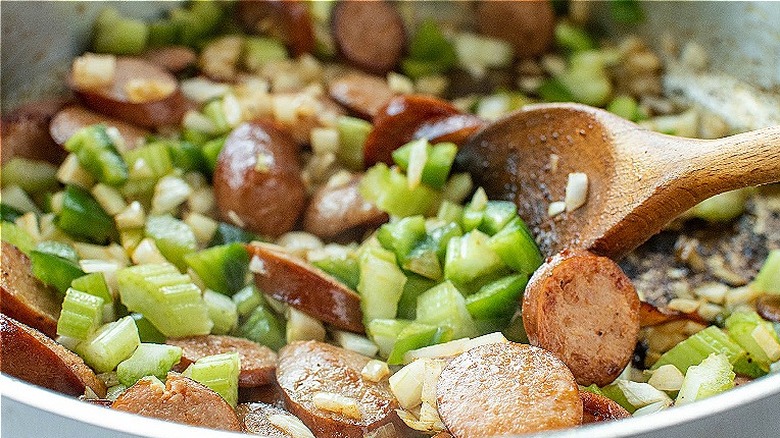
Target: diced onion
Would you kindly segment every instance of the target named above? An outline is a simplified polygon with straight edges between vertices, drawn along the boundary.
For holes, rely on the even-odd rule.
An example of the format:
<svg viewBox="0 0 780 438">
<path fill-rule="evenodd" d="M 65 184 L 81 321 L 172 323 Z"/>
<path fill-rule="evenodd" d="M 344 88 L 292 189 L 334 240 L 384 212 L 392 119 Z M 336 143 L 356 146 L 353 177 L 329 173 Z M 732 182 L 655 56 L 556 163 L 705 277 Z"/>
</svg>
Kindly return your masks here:
<svg viewBox="0 0 780 438">
<path fill-rule="evenodd" d="M 423 386 L 425 370 L 425 359 L 418 359 L 403 367 L 389 379 L 390 388 L 398 401 L 400 406 L 405 409 L 413 409 L 422 403 L 421 397 Z"/>
<path fill-rule="evenodd" d="M 202 214 L 195 212 L 191 212 L 185 215 L 184 221 L 192 230 L 198 242 L 202 244 L 206 244 L 211 241 L 218 228 L 218 222 L 211 218 Z"/>
<path fill-rule="evenodd" d="M 390 374 L 389 368 L 386 362 L 374 359 L 372 359 L 362 368 L 361 372 L 361 376 L 365 379 L 372 382 L 378 382 Z"/>
<path fill-rule="evenodd" d="M 133 103 L 141 103 L 159 101 L 171 95 L 176 89 L 176 85 L 167 81 L 160 81 L 155 79 L 139 78 L 133 78 L 126 83 L 124 89 L 129 101 Z"/>
<path fill-rule="evenodd" d="M 170 212 L 186 201 L 193 191 L 188 184 L 181 177 L 173 176 L 165 176 L 156 183 L 154 194 L 152 200 L 152 206 L 151 213 L 157 215 Z"/>
<path fill-rule="evenodd" d="M 411 94 L 415 92 L 414 84 L 410 78 L 402 74 L 395 72 L 389 72 L 386 78 L 388 87 L 395 93 L 400 94 Z"/>
<path fill-rule="evenodd" d="M 439 96 L 443 95 L 447 89 L 450 83 L 449 78 L 443 75 L 433 74 L 435 75 L 427 75 L 419 78 L 415 83 L 415 88 L 417 93 Z"/>
<path fill-rule="evenodd" d="M 74 84 L 77 88 L 90 89 L 105 87 L 113 83 L 116 72 L 116 58 L 114 55 L 102 54 L 87 53 L 73 60 L 71 78 Z"/>
<path fill-rule="evenodd" d="M 16 185 L 11 185 L 4 187 L 3 186 L 0 192 L 0 198 L 2 198 L 2 203 L 12 207 L 24 213 L 31 212 L 35 214 L 40 214 L 41 211 L 23 189 Z"/>
<path fill-rule="evenodd" d="M 672 364 L 666 364 L 653 371 L 651 376 L 647 383 L 659 390 L 664 391 L 679 391 L 683 381 L 684 376 L 682 372 Z"/>
<path fill-rule="evenodd" d="M 703 298 L 712 303 L 722 304 L 729 289 L 727 285 L 715 282 L 710 282 L 701 285 L 693 290 L 694 294 L 699 297 Z"/>
<path fill-rule="evenodd" d="M 428 141 L 425 139 L 420 139 L 413 142 L 410 150 L 410 154 L 407 172 L 408 188 L 412 191 L 421 184 L 423 170 L 428 158 L 427 153 Z"/>
<path fill-rule="evenodd" d="M 145 223 L 146 217 L 142 206 L 138 201 L 134 201 L 129 205 L 125 209 L 115 216 L 115 221 L 118 229 L 123 230 L 143 227 Z"/>
<path fill-rule="evenodd" d="M 205 115 L 194 110 L 190 110 L 185 113 L 182 122 L 182 126 L 187 129 L 208 134 L 212 134 L 216 133 L 217 129 L 213 122 Z"/>
<path fill-rule="evenodd" d="M 92 194 L 103 209 L 110 215 L 116 215 L 127 207 L 127 205 L 121 193 L 116 188 L 100 183 L 94 186 L 91 192 Z"/>
<path fill-rule="evenodd" d="M 436 358 L 454 356 L 459 354 L 467 350 L 467 346 L 469 342 L 469 338 L 462 338 L 444 343 L 423 347 L 413 350 L 407 351 L 404 355 L 404 363 L 411 363 L 418 359 Z"/>
<path fill-rule="evenodd" d="M 761 348 L 770 360 L 770 361 L 774 362 L 780 359 L 780 343 L 778 343 L 774 334 L 763 324 L 758 324 L 751 333 L 751 336 Z"/>
<path fill-rule="evenodd" d="M 659 390 L 647 383 L 634 382 L 629 380 L 617 380 L 616 383 L 626 397 L 628 402 L 635 407 L 640 408 L 656 402 L 671 402 L 670 397 L 665 393 Z"/>
<path fill-rule="evenodd" d="M 325 337 L 325 329 L 322 322 L 292 307 L 288 307 L 286 331 L 286 339 L 288 343 L 295 341 L 302 341 L 309 340 L 324 341 Z"/>
<path fill-rule="evenodd" d="M 334 329 L 333 336 L 337 344 L 348 350 L 356 352 L 365 356 L 372 357 L 376 355 L 380 348 L 375 343 L 364 336 L 349 332 L 337 330 Z"/>
<path fill-rule="evenodd" d="M 137 246 L 133 252 L 131 258 L 134 264 L 146 264 L 167 263 L 166 259 L 160 252 L 155 243 L 152 239 L 144 238 Z"/>
<path fill-rule="evenodd" d="M 671 399 L 667 401 L 660 401 L 649 404 L 643 407 L 636 410 L 632 415 L 632 416 L 636 417 L 650 414 L 655 413 L 670 407 L 672 403 Z"/>
<path fill-rule="evenodd" d="M 75 154 L 69 154 L 61 165 L 56 174 L 58 181 L 66 185 L 72 184 L 82 186 L 80 187 L 89 188 L 93 186 L 95 182 L 92 176 L 81 166 L 77 157 Z"/>
<path fill-rule="evenodd" d="M 357 402 L 354 398 L 341 395 L 336 393 L 323 392 L 319 392 L 313 395 L 312 400 L 313 404 L 319 409 L 337 413 L 353 419 L 362 419 L 362 413 L 361 413 Z"/>
<path fill-rule="evenodd" d="M 255 255 L 250 260 L 249 266 L 249 270 L 254 273 L 261 274 L 265 274 L 266 272 L 265 265 L 262 259 Z"/>
<path fill-rule="evenodd" d="M 588 179 L 587 174 L 579 172 L 568 174 L 568 180 L 565 195 L 566 212 L 570 212 L 573 211 L 585 204 L 588 192 Z"/>
<path fill-rule="evenodd" d="M 566 203 L 562 201 L 556 201 L 549 204 L 548 209 L 548 215 L 549 217 L 553 217 L 558 215 L 562 213 L 566 210 Z"/>
<path fill-rule="evenodd" d="M 190 100 L 200 103 L 204 103 L 206 102 L 222 96 L 230 91 L 230 87 L 228 84 L 215 82 L 203 77 L 197 77 L 181 81 L 180 86 L 182 93 Z"/>
<path fill-rule="evenodd" d="M 311 147 L 315 155 L 322 155 L 328 153 L 335 153 L 339 150 L 340 142 L 338 130 L 333 128 L 314 127 L 310 133 L 310 139 Z"/>
<path fill-rule="evenodd" d="M 283 247 L 290 253 L 305 259 L 307 253 L 312 250 L 317 250 L 323 246 L 323 242 L 316 236 L 310 233 L 299 231 L 293 231 L 284 234 L 277 239 L 276 244 Z"/>
<path fill-rule="evenodd" d="M 312 432 L 305 425 L 301 420 L 294 416 L 281 414 L 272 414 L 267 417 L 268 421 L 275 427 L 290 435 L 294 438 L 315 438 Z"/>
<path fill-rule="evenodd" d="M 667 306 L 670 309 L 679 311 L 685 313 L 691 313 L 696 311 L 699 307 L 701 303 L 699 301 L 690 299 L 682 298 L 675 298 L 670 300 Z"/>
</svg>

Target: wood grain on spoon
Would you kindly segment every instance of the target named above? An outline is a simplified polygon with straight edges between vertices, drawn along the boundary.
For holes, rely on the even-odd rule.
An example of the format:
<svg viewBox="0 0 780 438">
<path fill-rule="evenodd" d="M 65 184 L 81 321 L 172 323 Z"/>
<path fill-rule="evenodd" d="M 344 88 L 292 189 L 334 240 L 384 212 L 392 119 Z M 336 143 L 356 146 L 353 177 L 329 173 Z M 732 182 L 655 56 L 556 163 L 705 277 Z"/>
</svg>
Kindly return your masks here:
<svg viewBox="0 0 780 438">
<path fill-rule="evenodd" d="M 744 187 L 780 181 L 780 125 L 714 140 L 687 139 L 652 132 L 605 111 L 579 104 L 542 104 L 529 106 L 487 126 L 470 139 L 459 155 L 458 162 L 474 175 L 476 184 L 483 186 L 491 197 L 512 200 L 518 205 L 520 215 L 532 227 L 544 253 L 553 254 L 567 247 L 585 248 L 612 258 L 620 258 L 658 232 L 670 221 L 702 200 L 719 193 Z M 587 202 L 579 209 L 548 218 L 547 209 L 551 202 L 563 200 L 568 176 L 572 172 L 585 172 L 589 180 Z M 558 156 L 557 166 L 551 166 L 551 154 Z"/>
</svg>

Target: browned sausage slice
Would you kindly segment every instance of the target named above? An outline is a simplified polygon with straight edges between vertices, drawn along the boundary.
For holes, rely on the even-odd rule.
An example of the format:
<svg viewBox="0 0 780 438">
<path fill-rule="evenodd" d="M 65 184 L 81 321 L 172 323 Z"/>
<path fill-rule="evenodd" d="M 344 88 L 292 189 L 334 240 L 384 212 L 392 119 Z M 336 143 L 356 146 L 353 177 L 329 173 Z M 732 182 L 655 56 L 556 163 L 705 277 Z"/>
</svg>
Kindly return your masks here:
<svg viewBox="0 0 780 438">
<path fill-rule="evenodd" d="M 457 438 L 522 434 L 569 427 L 580 424 L 583 412 L 578 387 L 572 374 L 561 361 L 545 350 L 533 346 L 509 342 L 483 345 L 470 350 L 454 358 L 441 373 L 436 390 L 439 414 L 450 433 Z"/>
<path fill-rule="evenodd" d="M 265 403 L 245 403 L 237 406 L 236 412 L 244 428 L 244 432 L 270 438 L 290 438 L 294 436 L 276 426 L 269 419 L 270 416 L 285 416 L 295 418 L 293 415 L 281 408 Z"/>
<path fill-rule="evenodd" d="M 273 383 L 267 385 L 254 387 L 239 387 L 238 397 L 239 403 L 261 402 L 279 407 L 283 407 L 284 405 L 283 397 L 274 375 L 274 379 Z"/>
<path fill-rule="evenodd" d="M 2 145 L 2 153 L 0 153 L 0 159 L 3 164 L 15 157 L 46 161 L 56 164 L 62 163 L 66 155 L 66 151 L 55 143 L 49 133 L 49 124 L 53 116 L 68 102 L 62 98 L 49 100 L 34 102 L 24 105 L 7 115 L 3 116 L 0 125 L 0 137 Z"/>
<path fill-rule="evenodd" d="M 336 79 L 329 84 L 329 94 L 334 100 L 348 109 L 359 117 L 369 120 L 373 118 L 380 110 L 395 94 L 389 87 L 387 82 L 384 78 L 359 72 L 350 72 Z"/>
<path fill-rule="evenodd" d="M 0 305 L 3 313 L 42 332 L 52 338 L 56 338 L 57 322 L 61 309 L 60 302 L 54 290 L 40 282 L 31 272 L 31 263 L 28 257 L 13 245 L 2 241 L 2 262 L 0 266 Z"/>
<path fill-rule="evenodd" d="M 84 362 L 81 358 L 36 330 L 0 313 L 0 346 L 2 350 L 0 368 L 4 373 L 43 387 L 74 396 L 83 395 L 87 386 L 99 397 L 106 397 L 106 386 Z"/>
<path fill-rule="evenodd" d="M 340 53 L 352 64 L 368 72 L 378 74 L 384 74 L 391 70 L 399 63 L 405 47 L 406 38 L 403 20 L 392 4 L 383 0 L 367 1 L 350 1 L 346 0 L 337 2 L 332 11 L 331 22 L 331 31 Z"/>
<path fill-rule="evenodd" d="M 129 388 L 113 403 L 112 408 L 145 416 L 207 428 L 240 431 L 241 425 L 232 407 L 217 393 L 195 381 L 173 372 L 169 372 L 164 385 L 157 379 L 143 378 Z"/>
<path fill-rule="evenodd" d="M 116 63 L 116 71 L 112 85 L 91 89 L 80 89 L 70 80 L 71 87 L 76 95 L 90 108 L 101 113 L 141 127 L 153 128 L 179 124 L 186 108 L 186 101 L 180 91 L 175 77 L 169 72 L 145 59 L 132 57 L 118 57 Z M 129 90 L 139 90 L 134 92 Z"/>
<path fill-rule="evenodd" d="M 452 142 L 459 146 L 463 144 L 478 130 L 485 125 L 485 121 L 475 115 L 467 114 L 454 114 L 456 115 L 444 116 L 428 120 L 421 124 L 413 134 L 413 139 L 418 139 L 423 138 L 428 139 L 431 143 L 448 142 Z"/>
<path fill-rule="evenodd" d="M 767 320 L 775 322 L 780 322 L 780 295 L 768 294 L 764 294 L 757 299 L 756 306 L 757 313 Z"/>
<path fill-rule="evenodd" d="M 149 132 L 145 130 L 132 125 L 89 110 L 81 106 L 73 105 L 63 109 L 53 118 L 49 127 L 49 132 L 56 143 L 62 145 L 74 134 L 82 128 L 95 124 L 101 123 L 107 126 L 116 128 L 124 141 L 126 149 L 131 149 L 142 142 Z"/>
<path fill-rule="evenodd" d="M 269 35 L 279 39 L 287 45 L 295 56 L 314 52 L 316 43 L 312 21 L 308 6 L 305 2 L 296 0 L 240 0 L 236 6 L 236 15 L 239 21 L 248 32 Z"/>
<path fill-rule="evenodd" d="M 189 47 L 173 45 L 149 49 L 142 54 L 142 57 L 153 64 L 163 68 L 172 73 L 178 73 L 195 64 L 197 59 L 197 55 L 195 51 Z"/>
<path fill-rule="evenodd" d="M 421 95 L 400 95 L 389 100 L 380 110 L 373 120 L 373 128 L 366 140 L 364 147 L 364 161 L 367 168 L 380 162 L 392 164 L 392 152 L 414 138 L 415 133 L 421 125 L 430 120 L 458 114 L 458 109 L 448 102 L 431 96 Z"/>
<path fill-rule="evenodd" d="M 240 360 L 239 387 L 253 387 L 267 385 L 275 381 L 274 371 L 275 372 L 277 357 L 276 353 L 267 347 L 247 339 L 229 336 L 213 335 L 193 337 L 167 340 L 168 344 L 182 348 L 182 354 L 181 361 L 175 367 L 175 371 L 183 371 L 192 363 L 203 357 L 213 355 L 238 351 Z"/>
<path fill-rule="evenodd" d="M 523 322 L 531 344 L 547 349 L 558 357 L 569 367 L 579 383 L 584 386 L 595 384 L 602 386 L 610 383 L 620 374 L 631 359 L 638 338 L 640 303 L 634 287 L 616 263 L 605 257 L 601 257 L 583 250 L 565 250 L 550 259 L 534 273 L 526 288 L 522 305 Z"/>
<path fill-rule="evenodd" d="M 292 342 L 280 350 L 277 371 L 277 378 L 285 397 L 285 405 L 288 410 L 302 420 L 316 436 L 363 437 L 363 434 L 392 422 L 397 430 L 403 426 L 395 411 L 398 405 L 390 390 L 387 380 L 376 382 L 364 380 L 361 375 L 361 370 L 370 359 L 357 353 L 316 341 Z M 357 416 L 320 408 L 316 403 L 325 394 L 336 395 L 357 408 Z"/>
<path fill-rule="evenodd" d="M 380 225 L 388 220 L 388 215 L 366 200 L 361 196 L 358 188 L 363 175 L 357 175 L 342 184 L 334 185 L 323 185 L 313 195 L 304 215 L 304 230 L 325 239 L 333 238 L 354 231 L 361 235 L 367 230 Z"/>
<path fill-rule="evenodd" d="M 586 391 L 581 391 L 580 395 L 583 405 L 583 424 L 616 420 L 632 417 L 630 413 L 616 402 L 604 396 Z"/>
<path fill-rule="evenodd" d="M 224 219 L 262 235 L 275 237 L 292 229 L 304 207 L 305 197 L 305 189 L 300 173 L 300 167 L 297 146 L 287 134 L 269 121 L 262 120 L 243 124 L 234 129 L 228 137 L 219 155 L 214 175 L 214 190 L 217 206 Z"/>
<path fill-rule="evenodd" d="M 552 5 L 549 1 L 543 0 L 510 1 L 492 0 L 486 0 L 477 3 L 477 23 L 479 30 L 482 34 L 507 41 L 513 46 L 515 54 L 519 57 L 524 58 L 534 57 L 543 54 L 552 45 L 555 23 L 555 17 Z"/>
<path fill-rule="evenodd" d="M 709 325 L 710 323 L 695 311 L 686 313 L 666 308 L 660 308 L 646 302 L 641 302 L 640 306 L 639 315 L 640 327 L 646 327 L 653 326 L 676 320 L 685 319 L 705 325 Z"/>
<path fill-rule="evenodd" d="M 341 329 L 357 332 L 364 332 L 359 295 L 314 266 L 284 252 L 281 247 L 260 243 L 253 243 L 247 247 L 251 255 L 261 260 L 261 272 L 255 272 L 255 281 L 260 290 L 274 298 L 290 305 L 301 311 Z"/>
</svg>

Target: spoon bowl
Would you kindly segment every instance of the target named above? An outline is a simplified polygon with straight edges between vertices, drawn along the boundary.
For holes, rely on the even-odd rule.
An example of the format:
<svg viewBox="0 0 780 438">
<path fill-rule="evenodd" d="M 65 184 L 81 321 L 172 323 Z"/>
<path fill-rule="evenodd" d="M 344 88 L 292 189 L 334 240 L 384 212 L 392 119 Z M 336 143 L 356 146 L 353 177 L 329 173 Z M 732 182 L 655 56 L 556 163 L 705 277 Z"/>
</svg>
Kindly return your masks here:
<svg viewBox="0 0 780 438">
<path fill-rule="evenodd" d="M 551 255 L 565 248 L 583 248 L 617 260 L 655 234 L 676 217 L 708 197 L 730 190 L 780 181 L 780 125 L 714 140 L 699 140 L 666 135 L 650 131 L 606 111 L 580 104 L 565 103 L 530 105 L 482 128 L 460 149 L 457 163 L 470 172 L 491 198 L 510 200 L 518 206 L 519 213 L 533 231 L 544 255 Z M 576 171 L 588 175 L 587 201 L 579 208 L 553 216 L 548 215 L 548 207 L 553 202 L 564 200 L 568 176 Z"/>
</svg>

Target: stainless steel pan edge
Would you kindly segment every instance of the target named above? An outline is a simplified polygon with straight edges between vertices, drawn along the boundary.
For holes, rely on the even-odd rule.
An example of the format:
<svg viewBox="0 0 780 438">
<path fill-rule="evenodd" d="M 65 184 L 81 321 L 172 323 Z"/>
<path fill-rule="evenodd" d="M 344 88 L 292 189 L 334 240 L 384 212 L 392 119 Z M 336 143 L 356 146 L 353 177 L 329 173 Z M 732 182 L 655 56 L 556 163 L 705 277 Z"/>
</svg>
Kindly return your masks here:
<svg viewBox="0 0 780 438">
<path fill-rule="evenodd" d="M 651 19 L 639 31 L 656 43 L 661 31 L 675 33 L 680 39 L 693 38 L 711 50 L 714 68 L 755 85 L 750 89 L 764 101 L 768 98 L 770 119 L 780 87 L 780 3 L 766 2 L 652 2 L 645 5 Z M 1 58 L 2 110 L 6 111 L 26 99 L 48 95 L 60 89 L 68 60 L 83 50 L 90 24 L 103 4 L 76 2 L 4 2 L 0 3 L 2 35 Z M 776 412 L 780 402 L 780 375 L 772 375 L 724 394 L 690 405 L 673 409 L 660 414 L 541 435 L 545 437 L 770 437 L 780 435 L 780 418 Z M 92 405 L 36 387 L 3 375 L 0 379 L 2 436 L 15 437 L 115 437 L 242 436 L 233 433 L 205 430 L 122 413 Z M 153 16 L 161 9 L 170 7 L 171 3 L 128 2 L 115 4 L 119 9 L 140 17 Z M 703 92 L 695 88 L 681 91 L 695 101 Z M 762 123 L 748 120 L 743 124 L 749 128 Z"/>
</svg>

